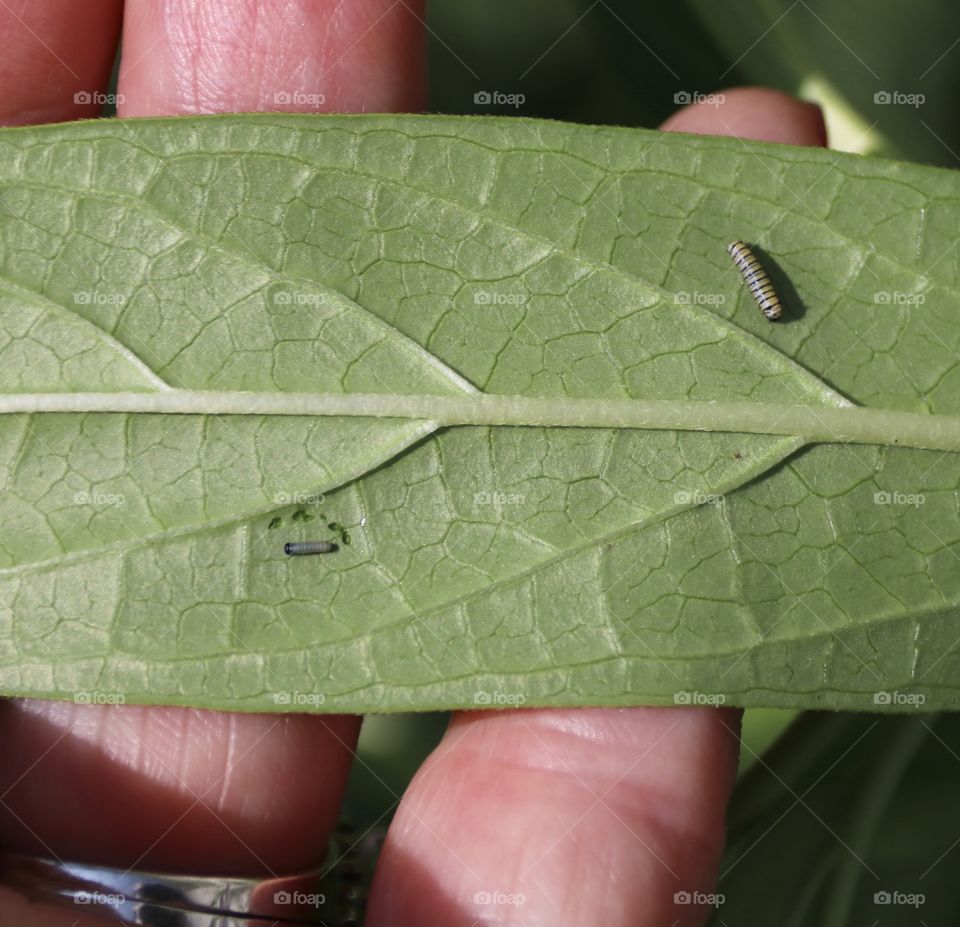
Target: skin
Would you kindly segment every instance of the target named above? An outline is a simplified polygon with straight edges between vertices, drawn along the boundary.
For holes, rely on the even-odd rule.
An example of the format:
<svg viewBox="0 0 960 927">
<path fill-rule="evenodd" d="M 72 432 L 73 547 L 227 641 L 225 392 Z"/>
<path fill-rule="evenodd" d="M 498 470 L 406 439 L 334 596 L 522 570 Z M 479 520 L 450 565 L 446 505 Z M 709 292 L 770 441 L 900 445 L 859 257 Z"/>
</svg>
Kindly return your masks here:
<svg viewBox="0 0 960 927">
<path fill-rule="evenodd" d="M 472 925 L 482 921 L 644 927 L 702 925 L 709 911 L 672 903 L 676 891 L 711 891 L 723 845 L 724 814 L 736 768 L 740 714 L 734 710 L 693 709 L 545 710 L 459 713 L 404 795 L 384 848 L 370 901 L 368 925 Z M 0 705 L 0 846 L 67 859 L 204 874 L 287 872 L 319 864 L 339 807 L 361 720 L 355 717 L 242 715 L 169 708 L 103 707 L 10 699 Z M 255 110 L 419 110 L 424 103 L 422 6 L 376 0 L 128 0 L 123 27 L 124 54 L 119 86 L 121 116 Z M 73 94 L 107 87 L 122 10 L 120 2 L 35 0 L 0 5 L 0 36 L 4 41 L 2 122 L 22 124 L 96 115 Z M 721 105 L 692 105 L 673 115 L 663 129 L 739 136 L 808 145 L 826 144 L 820 110 L 768 89 L 730 89 Z M 83 926 L 75 911 L 29 911 L 0 888 L 0 922 Z M 476 892 L 523 896 L 522 905 L 477 907 Z M 285 105 L 274 96 L 283 90 L 314 95 Z"/>
</svg>

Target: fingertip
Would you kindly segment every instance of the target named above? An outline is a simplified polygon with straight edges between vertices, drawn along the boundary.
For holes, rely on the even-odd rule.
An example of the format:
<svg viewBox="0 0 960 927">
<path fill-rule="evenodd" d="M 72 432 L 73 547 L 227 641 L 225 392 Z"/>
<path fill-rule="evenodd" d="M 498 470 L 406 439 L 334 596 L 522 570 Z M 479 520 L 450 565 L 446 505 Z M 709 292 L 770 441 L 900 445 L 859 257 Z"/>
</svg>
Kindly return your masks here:
<svg viewBox="0 0 960 927">
<path fill-rule="evenodd" d="M 724 844 L 724 811 L 735 776 L 738 712 L 699 708 L 643 708 L 639 709 L 532 710 L 458 713 L 442 743 L 423 767 L 404 796 L 385 843 L 370 899 L 369 921 L 400 926 L 427 923 L 474 923 L 521 913 L 525 922 L 553 922 L 559 898 L 568 922 L 615 925 L 669 923 L 690 927 L 703 921 L 700 907 L 674 904 L 677 891 L 710 891 Z"/>
<path fill-rule="evenodd" d="M 416 111 L 424 107 L 425 87 L 423 0 L 359 0 L 350 4 L 328 0 L 127 0 L 119 84 L 124 102 L 117 107 L 121 116 L 137 116 L 224 112 Z"/>
<path fill-rule="evenodd" d="M 326 852 L 323 835 L 333 830 L 351 763 L 360 720 L 351 716 L 242 714 L 157 706 L 75 704 L 17 699 L 5 702 L 0 709 L 0 736 L 9 749 L 0 756 L 0 841 L 8 848 L 105 864 L 212 874 L 213 870 L 235 874 L 297 871 L 319 864 Z"/>
<path fill-rule="evenodd" d="M 4 90 L 0 98 L 0 124 L 15 125 L 62 121 L 99 116 L 107 99 L 106 92 L 119 37 L 122 14 L 122 0 L 95 0 L 82 4 L 65 4 L 56 0 L 35 0 L 25 4 L 0 3 L 0 38 L 4 51 L 0 64 L 0 76 Z"/>
<path fill-rule="evenodd" d="M 661 126 L 661 130 L 689 133 L 736 137 L 795 145 L 825 147 L 827 143 L 826 127 L 822 110 L 817 104 L 804 101 L 775 89 L 760 87 L 738 87 L 706 96 L 684 107 L 667 119 Z"/>
</svg>

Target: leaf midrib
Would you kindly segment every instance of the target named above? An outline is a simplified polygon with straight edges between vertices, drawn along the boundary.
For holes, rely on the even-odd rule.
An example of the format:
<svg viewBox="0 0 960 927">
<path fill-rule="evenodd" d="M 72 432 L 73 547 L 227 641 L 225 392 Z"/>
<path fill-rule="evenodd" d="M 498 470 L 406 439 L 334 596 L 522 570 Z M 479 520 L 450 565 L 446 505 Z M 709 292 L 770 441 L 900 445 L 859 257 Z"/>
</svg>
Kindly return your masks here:
<svg viewBox="0 0 960 927">
<path fill-rule="evenodd" d="M 804 405 L 756 402 L 673 399 L 602 399 L 499 394 L 361 393 L 254 392 L 239 390 L 192 390 L 175 388 L 163 391 L 0 393 L 0 414 L 47 413 L 75 414 L 120 413 L 199 415 L 352 417 L 430 421 L 443 426 L 477 426 L 556 427 L 728 433 L 799 437 L 811 444 L 860 444 L 952 452 L 960 450 L 960 416 L 852 406 Z"/>
</svg>

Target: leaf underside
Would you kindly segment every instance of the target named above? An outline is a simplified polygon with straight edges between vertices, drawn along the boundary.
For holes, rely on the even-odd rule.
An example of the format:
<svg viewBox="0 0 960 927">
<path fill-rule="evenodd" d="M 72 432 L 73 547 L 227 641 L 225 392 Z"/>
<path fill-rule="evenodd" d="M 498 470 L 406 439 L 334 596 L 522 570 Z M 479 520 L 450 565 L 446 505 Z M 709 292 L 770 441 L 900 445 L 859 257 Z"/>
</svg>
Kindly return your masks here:
<svg viewBox="0 0 960 927">
<path fill-rule="evenodd" d="M 426 421 L 356 417 L 83 413 L 0 414 L 0 691 L 11 694 L 264 710 L 367 711 L 523 705 L 737 704 L 876 709 L 951 707 L 958 701 L 960 561 L 956 454 L 885 446 L 807 445 L 801 436 L 592 428 L 438 426 Z M 292 116 L 272 114 L 81 123 L 0 131 L 0 393 L 13 394 L 187 390 L 723 401 L 960 414 L 959 179 L 949 171 L 786 146 L 514 119 L 393 116 Z M 781 289 L 786 319 L 771 326 L 757 310 L 724 249 L 734 238 L 760 244 Z M 289 540 L 336 540 L 336 553 L 288 559 L 282 545 Z"/>
</svg>

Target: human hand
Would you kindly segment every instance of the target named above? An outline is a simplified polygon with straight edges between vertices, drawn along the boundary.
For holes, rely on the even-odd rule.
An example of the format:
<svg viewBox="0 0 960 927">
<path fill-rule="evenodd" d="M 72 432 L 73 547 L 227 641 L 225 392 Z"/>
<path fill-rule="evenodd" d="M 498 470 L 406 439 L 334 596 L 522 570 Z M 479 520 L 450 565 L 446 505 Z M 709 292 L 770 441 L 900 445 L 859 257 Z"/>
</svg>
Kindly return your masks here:
<svg viewBox="0 0 960 927">
<path fill-rule="evenodd" d="M 722 849 L 724 809 L 735 772 L 737 712 L 697 709 L 545 710 L 457 713 L 443 742 L 412 783 L 398 810 L 373 888 L 368 923 L 471 925 L 482 919 L 515 917 L 523 923 L 694 925 L 706 917 L 704 909 L 673 904 L 676 891 L 709 891 Z M 259 875 L 309 868 L 323 859 L 351 761 L 360 720 L 351 717 L 241 715 L 168 708 L 102 707 L 17 700 L 0 707 L 0 733 L 7 747 L 0 762 L 0 840 L 4 846 L 44 855 L 146 869 Z M 423 92 L 422 9 L 388 2 L 214 2 L 210 0 L 129 0 L 124 13 L 124 59 L 118 91 L 119 115 L 288 109 L 386 110 L 420 108 Z M 38 0 L 19 13 L 2 12 L 8 68 L 19 80 L 3 100 L 0 114 L 9 122 L 53 121 L 95 112 L 74 95 L 105 87 L 122 9 L 117 1 L 64 5 Z M 745 89 L 731 92 L 722 106 L 692 106 L 672 117 L 664 128 L 813 144 L 824 142 L 820 114 L 779 94 Z M 10 923 L 77 924 L 74 913 L 29 916 L 0 893 L 0 919 Z M 29 86 L 20 76 L 42 73 L 49 79 Z M 289 104 L 276 103 L 277 92 L 292 96 Z"/>
</svg>

